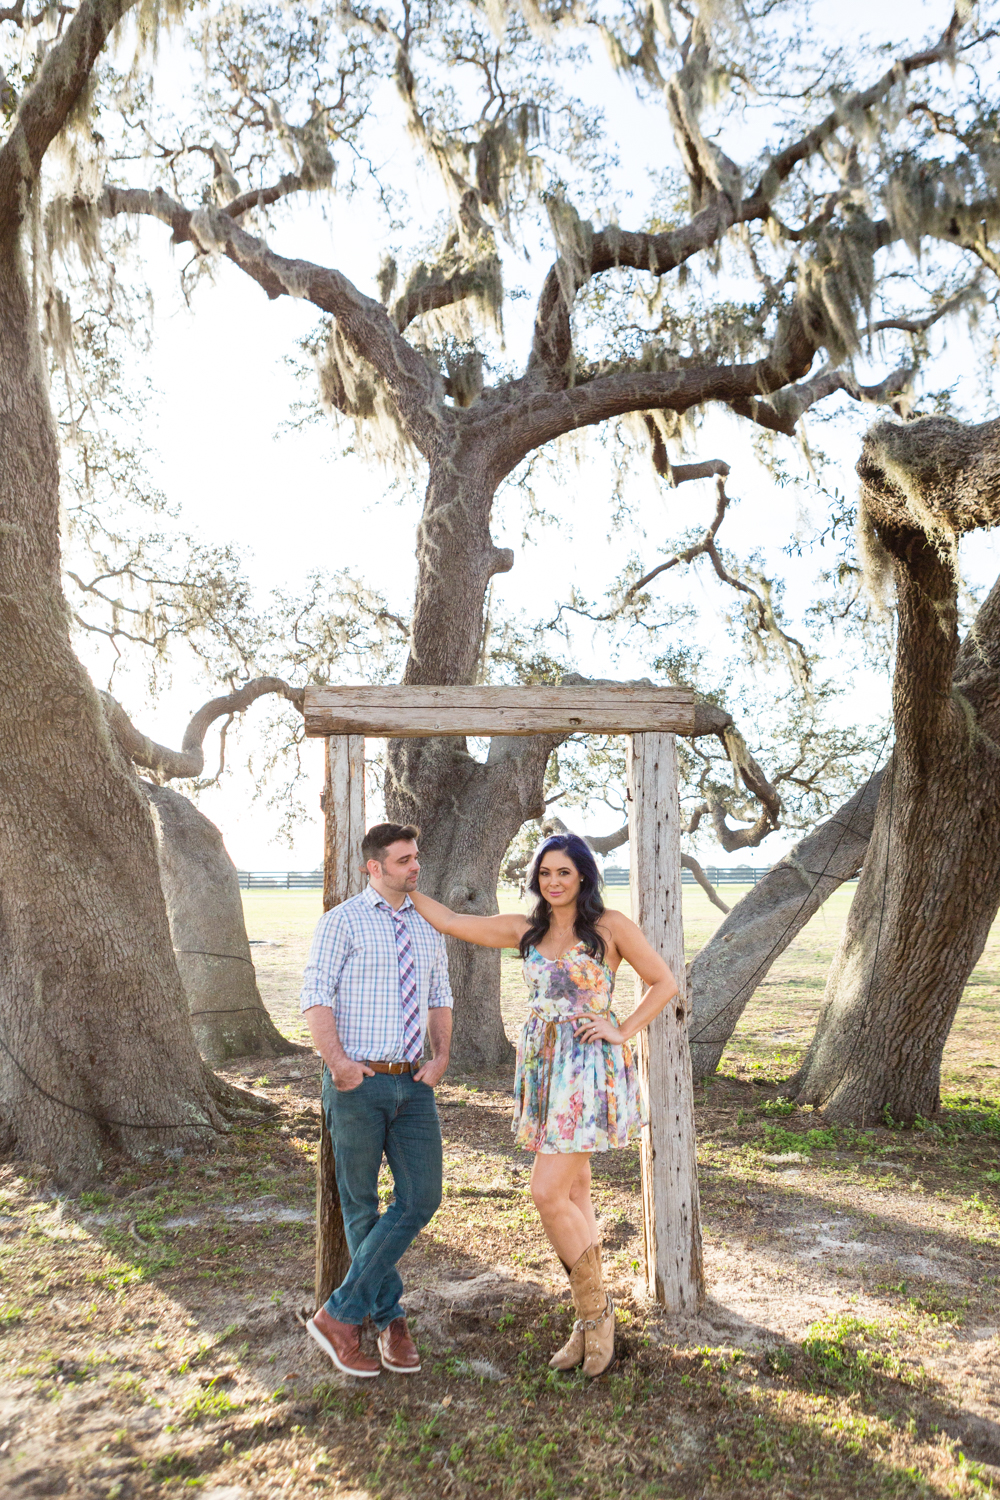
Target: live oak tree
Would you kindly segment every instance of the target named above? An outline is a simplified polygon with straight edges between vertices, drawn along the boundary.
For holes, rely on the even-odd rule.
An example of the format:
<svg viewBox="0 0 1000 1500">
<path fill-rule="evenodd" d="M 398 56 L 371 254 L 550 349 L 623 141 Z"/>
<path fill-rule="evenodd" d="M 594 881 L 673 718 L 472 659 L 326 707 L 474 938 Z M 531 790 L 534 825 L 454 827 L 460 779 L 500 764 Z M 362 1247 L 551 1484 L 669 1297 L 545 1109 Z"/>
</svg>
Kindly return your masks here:
<svg viewBox="0 0 1000 1500">
<path fill-rule="evenodd" d="M 156 112 L 144 63 L 121 73 L 98 63 L 129 4 L 84 0 L 77 10 L 3 13 L 15 37 L 4 95 L 11 125 L 0 155 L 0 277 L 4 444 L 1 475 L 4 724 L 3 921 L 4 1110 L 22 1149 L 91 1163 L 110 1140 L 125 1146 L 202 1139 L 222 1122 L 186 1026 L 143 803 L 106 730 L 99 702 L 70 648 L 59 574 L 57 451 L 39 349 L 38 315 L 51 348 L 67 348 L 72 329 L 60 283 L 101 264 L 103 231 L 145 216 L 194 253 L 187 281 L 227 260 L 274 298 L 306 298 L 325 318 L 317 344 L 322 398 L 382 453 L 421 466 L 427 477 L 406 683 L 470 683 L 479 673 L 490 579 L 515 561 L 489 533 L 495 492 L 538 451 L 581 429 L 633 423 L 667 482 L 681 478 L 677 447 L 685 425 L 712 404 L 774 435 L 791 435 L 805 412 L 829 400 L 903 402 L 930 327 L 970 304 L 995 268 L 994 135 L 974 70 L 963 71 L 964 106 L 955 114 L 948 71 L 984 55 L 990 33 L 960 9 L 931 44 L 899 52 L 879 74 L 866 56 L 810 54 L 795 5 L 724 9 L 655 4 L 622 12 L 473 6 L 205 11 L 201 45 L 207 79 L 182 110 Z M 500 858 L 520 823 L 541 810 L 546 745 L 496 739 L 482 762 L 461 742 L 400 742 L 390 751 L 389 811 L 420 822 L 430 888 L 466 910 L 491 910 Z M 359 286 L 341 271 L 272 248 L 269 217 L 300 193 L 326 193 L 337 179 L 346 193 L 373 185 L 407 243 Z M 628 203 L 594 113 L 564 89 L 599 28 L 618 67 L 664 117 L 664 175 L 644 222 L 621 222 Z M 513 363 L 499 345 L 505 261 L 529 229 L 549 251 L 525 350 Z M 440 201 L 425 219 L 371 168 L 389 130 L 437 174 Z M 790 650 L 769 590 L 722 563 L 765 650 Z M 732 156 L 749 99 L 769 99 L 768 142 L 743 162 Z M 507 1045 L 467 1004 L 467 1056 L 494 1061 Z M 494 956 L 457 965 L 459 999 L 490 992 Z M 56 138 L 65 144 L 63 181 L 42 171 Z M 40 40 L 43 62 L 21 66 L 20 34 Z M 140 37 L 154 36 L 159 18 L 149 4 L 135 12 Z M 700 552 L 717 570 L 719 513 Z M 867 384 L 855 373 L 862 347 L 880 366 Z M 897 273 L 923 255 L 920 281 Z"/>
<path fill-rule="evenodd" d="M 948 163 L 938 155 L 949 69 L 982 52 L 989 36 L 958 11 L 933 43 L 895 57 L 880 74 L 855 81 L 864 59 L 802 55 L 782 77 L 793 8 L 762 6 L 748 28 L 737 14 L 655 6 L 622 14 L 484 10 L 467 5 L 426 9 L 347 6 L 306 19 L 248 7 L 207 20 L 202 40 L 209 79 L 183 130 L 144 121 L 146 175 L 136 182 L 128 131 L 99 196 L 76 195 L 63 223 L 146 215 L 194 250 L 194 270 L 224 257 L 274 297 L 307 298 L 328 318 L 314 341 L 323 399 L 378 453 L 426 467 L 426 497 L 417 540 L 417 581 L 406 683 L 469 683 L 479 673 L 489 580 L 514 562 L 490 535 L 496 489 L 539 449 L 581 429 L 624 420 L 636 424 L 666 480 L 685 478 L 674 451 L 684 421 L 714 403 L 768 432 L 791 435 L 805 412 L 838 395 L 869 403 L 905 401 L 928 329 L 977 297 L 993 256 L 992 142 L 974 80 Z M 499 861 L 519 825 L 541 811 L 545 745 L 495 740 L 484 762 L 459 742 L 413 742 L 391 747 L 387 802 L 392 815 L 421 823 L 428 886 L 461 909 L 491 910 Z M 400 254 L 370 270 L 368 291 L 337 269 L 276 252 L 263 232 L 265 214 L 296 193 L 325 190 L 339 177 L 355 193 L 374 105 L 379 133 L 396 128 L 438 178 L 443 220 L 415 223 Z M 601 28 L 616 66 L 664 110 L 673 144 L 648 222 L 622 225 L 596 119 L 562 85 L 581 57 L 581 18 Z M 514 366 L 498 346 L 505 256 L 531 226 L 556 252 L 539 288 L 528 350 Z M 471 1000 L 496 989 L 494 954 L 455 953 L 456 980 L 470 1034 L 458 1040 L 470 1061 L 495 1062 L 507 1049 L 496 1017 L 489 1027 Z M 723 506 L 700 549 L 743 593 L 748 623 L 772 652 L 793 652 L 768 592 L 726 568 L 716 542 Z M 737 162 L 723 147 L 754 89 L 773 100 L 772 139 L 752 160 Z M 863 346 L 884 363 L 877 379 L 863 384 L 853 362 Z M 385 185 L 400 229 L 413 207 L 397 182 Z M 897 276 L 897 266 L 923 252 L 927 282 Z M 377 79 L 394 79 L 394 112 Z M 292 171 L 272 166 L 283 149 Z"/>
<path fill-rule="evenodd" d="M 826 992 L 816 1035 L 793 1086 L 801 1102 L 822 1105 L 831 1120 L 888 1118 L 908 1124 L 938 1108 L 941 1055 L 962 991 L 984 945 L 1000 902 L 1000 846 L 995 836 L 1000 807 L 1000 581 L 993 587 L 964 643 L 959 642 L 957 549 L 961 536 L 1000 521 L 1000 421 L 970 427 L 948 419 L 930 417 L 906 424 L 879 423 L 868 433 L 858 466 L 865 519 L 896 588 L 898 632 L 893 694 L 895 744 L 891 761 L 882 778 L 870 846 Z"/>
<path fill-rule="evenodd" d="M 2 405 L 0 456 L 0 610 L 2 614 L 0 762 L 3 776 L 3 815 L 0 819 L 0 1029 L 0 1115 L 6 1145 L 56 1165 L 65 1178 L 94 1169 L 110 1148 L 142 1153 L 153 1147 L 202 1145 L 225 1129 L 225 1112 L 244 1101 L 201 1064 L 171 946 L 157 873 L 151 819 L 133 773 L 110 739 L 100 700 L 70 646 L 59 550 L 59 460 L 24 240 L 39 203 L 42 161 L 85 94 L 93 68 L 127 5 L 97 2 L 59 17 L 60 38 L 48 47 L 15 108 L 11 86 L 4 88 L 9 129 L 0 153 L 0 354 Z M 7 16 L 28 29 L 37 22 L 19 7 Z"/>
<path fill-rule="evenodd" d="M 1000 907 L 1000 875 L 995 828 L 1000 808 L 997 763 L 1000 748 L 1000 580 L 994 585 L 960 643 L 958 545 L 962 536 L 1000 520 L 1000 423 L 967 426 L 950 419 L 927 417 L 904 424 L 879 423 L 867 434 L 858 468 L 874 585 L 882 578 L 893 586 L 897 603 L 897 636 L 893 699 L 894 747 L 885 769 L 874 775 L 834 817 L 807 837 L 732 914 L 693 963 L 692 1053 L 696 1073 L 713 1070 L 744 1005 L 774 959 L 841 880 L 861 872 L 810 1050 L 787 1089 L 802 1103 L 823 1107 L 828 1118 L 870 1123 L 887 1118 L 908 1125 L 938 1109 L 941 1056 L 962 992 Z"/>
</svg>

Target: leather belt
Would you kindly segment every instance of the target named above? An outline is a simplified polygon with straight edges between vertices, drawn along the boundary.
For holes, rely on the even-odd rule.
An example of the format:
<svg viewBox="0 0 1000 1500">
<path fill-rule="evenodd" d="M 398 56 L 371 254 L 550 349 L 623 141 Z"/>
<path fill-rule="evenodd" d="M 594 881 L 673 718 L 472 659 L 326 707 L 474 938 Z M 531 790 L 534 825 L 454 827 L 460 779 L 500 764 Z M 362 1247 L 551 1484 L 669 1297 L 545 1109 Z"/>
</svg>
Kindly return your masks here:
<svg viewBox="0 0 1000 1500">
<path fill-rule="evenodd" d="M 402 1061 L 390 1062 L 366 1059 L 362 1061 L 362 1065 L 371 1069 L 376 1073 L 383 1074 L 398 1075 L 412 1072 L 418 1070 L 421 1065 L 420 1060 L 414 1061 Z"/>
</svg>

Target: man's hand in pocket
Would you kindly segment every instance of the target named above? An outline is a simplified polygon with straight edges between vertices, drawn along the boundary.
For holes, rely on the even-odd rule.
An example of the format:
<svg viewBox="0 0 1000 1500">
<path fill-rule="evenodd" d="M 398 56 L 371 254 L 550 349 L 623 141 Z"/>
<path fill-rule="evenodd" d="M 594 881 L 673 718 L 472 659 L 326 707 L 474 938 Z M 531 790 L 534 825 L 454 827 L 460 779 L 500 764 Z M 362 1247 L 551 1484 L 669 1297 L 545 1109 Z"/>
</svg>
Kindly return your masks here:
<svg viewBox="0 0 1000 1500">
<path fill-rule="evenodd" d="M 330 1069 L 335 1088 L 339 1091 L 352 1091 L 360 1086 L 365 1076 L 374 1076 L 374 1070 L 365 1066 L 359 1062 L 345 1057 L 340 1063 Z"/>
<path fill-rule="evenodd" d="M 433 1088 L 439 1083 L 447 1068 L 449 1060 L 448 1055 L 435 1057 L 425 1063 L 413 1076 L 415 1081 L 419 1081 Z"/>
</svg>

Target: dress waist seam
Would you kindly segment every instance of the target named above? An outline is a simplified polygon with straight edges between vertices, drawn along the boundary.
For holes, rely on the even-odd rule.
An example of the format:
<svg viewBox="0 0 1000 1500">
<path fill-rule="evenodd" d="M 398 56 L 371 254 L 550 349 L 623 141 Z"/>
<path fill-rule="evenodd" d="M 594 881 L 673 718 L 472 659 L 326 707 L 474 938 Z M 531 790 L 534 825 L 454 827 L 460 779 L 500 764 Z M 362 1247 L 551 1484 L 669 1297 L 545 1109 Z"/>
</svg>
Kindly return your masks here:
<svg viewBox="0 0 1000 1500">
<path fill-rule="evenodd" d="M 593 1018 L 606 1018 L 613 1008 L 609 1005 L 604 1011 L 597 1011 L 589 1010 L 565 1016 L 549 1016 L 533 1008 L 529 1009 L 529 1018 L 534 1017 L 547 1025 L 551 1024 L 555 1025 L 572 1023 L 578 1020 Z"/>
</svg>

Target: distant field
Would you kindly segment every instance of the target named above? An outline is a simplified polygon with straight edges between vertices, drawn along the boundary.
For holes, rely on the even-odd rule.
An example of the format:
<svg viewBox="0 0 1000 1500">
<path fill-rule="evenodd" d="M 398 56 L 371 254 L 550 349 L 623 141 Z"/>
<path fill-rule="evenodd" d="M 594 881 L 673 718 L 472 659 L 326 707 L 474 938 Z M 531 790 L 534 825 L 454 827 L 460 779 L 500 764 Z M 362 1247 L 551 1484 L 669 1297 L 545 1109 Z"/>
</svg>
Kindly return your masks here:
<svg viewBox="0 0 1000 1500">
<path fill-rule="evenodd" d="M 827 971 L 841 934 L 854 889 L 848 885 L 832 896 L 774 966 L 748 1006 L 723 1059 L 723 1073 L 764 1073 L 774 1077 L 791 1071 L 809 1041 L 819 1010 Z M 253 952 L 262 996 L 280 1028 L 293 1039 L 307 1035 L 298 1011 L 298 990 L 312 932 L 322 909 L 320 892 L 290 893 L 278 892 L 243 893 L 248 935 L 276 946 L 255 946 Z M 1000 1065 L 1000 925 L 998 921 L 970 979 L 944 1055 L 943 1086 L 948 1092 L 995 1095 Z M 685 952 L 688 960 L 702 947 L 723 917 L 698 888 L 684 887 Z M 514 954 L 503 954 L 501 1007 L 507 1032 L 513 1039 L 523 1020 L 526 1004 L 519 962 Z M 633 1006 L 631 975 L 623 969 L 618 982 L 618 1010 L 625 1016 Z M 605 893 L 609 905 L 628 911 L 630 894 L 626 888 L 611 888 Z M 727 886 L 720 893 L 731 906 L 744 894 L 747 887 Z M 503 910 L 519 909 L 517 895 L 501 893 Z"/>
</svg>

